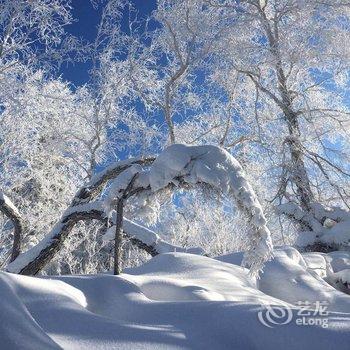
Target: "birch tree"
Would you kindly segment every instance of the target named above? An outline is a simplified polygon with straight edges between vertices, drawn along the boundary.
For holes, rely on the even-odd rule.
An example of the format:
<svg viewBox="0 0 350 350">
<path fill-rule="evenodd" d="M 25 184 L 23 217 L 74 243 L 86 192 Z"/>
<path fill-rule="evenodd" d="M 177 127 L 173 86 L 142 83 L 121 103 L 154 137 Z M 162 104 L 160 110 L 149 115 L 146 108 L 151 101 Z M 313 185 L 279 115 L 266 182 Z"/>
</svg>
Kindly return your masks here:
<svg viewBox="0 0 350 350">
<path fill-rule="evenodd" d="M 255 154 L 259 153 L 259 162 L 263 154 L 274 178 L 279 179 L 275 192 L 269 194 L 269 199 L 279 203 L 292 201 L 298 204 L 304 212 L 312 213 L 312 202 L 328 200 L 332 197 L 332 202 L 349 208 L 349 170 L 347 166 L 349 158 L 349 113 L 344 98 L 344 94 L 348 85 L 349 59 L 349 50 L 346 44 L 349 38 L 349 8 L 341 2 L 321 1 L 301 1 L 293 0 L 275 1 L 271 0 L 263 1 L 223 1 L 207 0 L 206 4 L 235 18 L 231 31 L 222 41 L 218 56 L 219 60 L 224 63 L 216 67 L 213 77 L 227 92 L 236 104 L 238 112 L 237 119 L 241 120 L 248 135 L 254 135 L 250 153 Z M 310 229 L 310 225 L 300 222 L 302 229 Z"/>
</svg>

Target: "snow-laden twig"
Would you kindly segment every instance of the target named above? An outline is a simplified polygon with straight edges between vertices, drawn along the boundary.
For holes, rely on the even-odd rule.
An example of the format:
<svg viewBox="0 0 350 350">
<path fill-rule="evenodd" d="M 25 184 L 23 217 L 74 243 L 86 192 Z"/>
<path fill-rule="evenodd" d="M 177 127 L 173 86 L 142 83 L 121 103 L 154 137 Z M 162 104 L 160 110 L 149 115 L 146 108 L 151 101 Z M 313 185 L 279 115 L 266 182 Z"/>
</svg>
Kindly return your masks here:
<svg viewBox="0 0 350 350">
<path fill-rule="evenodd" d="M 308 250 L 332 250 L 341 246 L 348 247 L 350 244 L 350 233 L 349 229 L 350 221 L 350 212 L 346 210 L 337 207 L 331 208 L 326 208 L 319 203 L 312 203 L 310 207 L 312 212 L 305 212 L 296 204 L 291 202 L 280 205 L 277 209 L 279 213 L 282 213 L 294 219 L 294 220 L 302 222 L 308 229 L 300 233 L 296 242 L 297 245 Z"/>
<path fill-rule="evenodd" d="M 101 172 L 92 177 L 89 183 L 78 191 L 73 200 L 71 205 L 72 207 L 81 204 L 89 202 L 99 195 L 102 190 L 108 181 L 113 179 L 117 177 L 125 170 L 131 166 L 136 164 L 143 165 L 148 165 L 154 161 L 155 157 L 148 157 L 146 158 L 134 158 L 116 162 L 109 166 Z"/>
</svg>

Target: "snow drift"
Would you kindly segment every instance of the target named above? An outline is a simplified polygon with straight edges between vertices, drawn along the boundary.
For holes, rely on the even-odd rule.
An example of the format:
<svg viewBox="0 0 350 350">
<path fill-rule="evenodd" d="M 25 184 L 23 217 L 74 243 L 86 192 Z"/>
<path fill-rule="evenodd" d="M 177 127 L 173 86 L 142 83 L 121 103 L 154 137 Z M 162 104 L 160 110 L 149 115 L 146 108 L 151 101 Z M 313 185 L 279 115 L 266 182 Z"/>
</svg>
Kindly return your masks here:
<svg viewBox="0 0 350 350">
<path fill-rule="evenodd" d="M 316 259 L 325 259 L 322 255 L 305 258 L 292 248 L 280 248 L 275 251 L 275 258 L 266 265 L 259 281 L 253 278 L 246 269 L 237 265 L 241 262 L 242 254 L 232 254 L 216 259 L 184 253 L 171 253 L 158 255 L 143 266 L 128 270 L 120 276 L 104 275 L 80 276 L 68 276 L 37 278 L 4 273 L 0 275 L 1 310 L 0 335 L 2 347 L 8 349 L 104 349 L 108 348 L 123 349 L 314 349 L 348 349 L 350 336 L 350 296 L 340 292 L 325 282 L 313 269 Z M 297 300 L 325 300 L 329 302 L 328 329 L 317 325 L 299 326 L 292 322 L 271 329 L 259 323 L 258 312 L 266 305 L 274 305 L 285 309 L 290 308 L 294 318 L 298 311 Z"/>
</svg>

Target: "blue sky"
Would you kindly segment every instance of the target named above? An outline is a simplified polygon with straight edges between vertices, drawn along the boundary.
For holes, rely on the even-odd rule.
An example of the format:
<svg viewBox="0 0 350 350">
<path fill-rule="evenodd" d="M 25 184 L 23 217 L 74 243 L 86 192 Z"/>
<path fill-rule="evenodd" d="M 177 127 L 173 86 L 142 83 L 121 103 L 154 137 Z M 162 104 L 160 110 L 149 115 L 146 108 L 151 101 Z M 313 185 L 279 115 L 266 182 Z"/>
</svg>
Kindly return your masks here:
<svg viewBox="0 0 350 350">
<path fill-rule="evenodd" d="M 96 27 L 100 19 L 101 9 L 94 9 L 89 0 L 72 0 L 72 4 L 73 10 L 72 9 L 73 16 L 76 22 L 66 28 L 67 32 L 87 40 L 94 40 L 97 31 Z M 77 86 L 84 84 L 88 81 L 88 72 L 90 65 L 89 63 L 76 63 L 74 64 L 64 65 L 60 71 L 64 80 L 68 80 Z M 140 16 L 145 16 L 150 14 L 156 7 L 156 0 L 132 0 L 133 5 L 138 11 Z"/>
<path fill-rule="evenodd" d="M 72 0 L 72 11 L 75 22 L 66 28 L 68 32 L 78 37 L 91 41 L 95 38 L 97 30 L 97 26 L 99 22 L 101 13 L 101 7 L 98 9 L 93 8 L 90 0 Z M 65 65 L 61 68 L 60 73 L 65 81 L 66 80 L 77 86 L 81 85 L 88 82 L 89 78 L 88 72 L 90 68 L 90 63 L 77 62 L 74 64 Z M 130 0 L 141 17 L 149 15 L 156 7 L 157 0 Z M 350 90 L 346 88 L 344 102 L 346 105 L 350 106 Z M 125 12 L 124 21 L 121 26 L 126 29 L 127 15 Z M 336 88 L 331 84 L 328 89 L 334 90 Z M 156 118 L 160 116 L 155 116 Z M 317 80 L 316 75 L 315 78 Z"/>
<path fill-rule="evenodd" d="M 75 22 L 65 28 L 67 32 L 77 37 L 90 41 L 94 41 L 97 31 L 97 26 L 100 20 L 101 12 L 101 6 L 97 9 L 94 8 L 89 0 L 72 0 L 71 4 L 73 8 L 72 12 Z M 89 82 L 89 76 L 88 72 L 91 67 L 91 62 L 77 62 L 75 63 L 64 64 L 60 69 L 59 73 L 63 79 L 70 82 L 76 87 Z M 141 17 L 149 15 L 156 7 L 156 0 L 130 0 Z M 125 12 L 124 20 L 122 23 L 122 28 L 127 28 L 127 15 Z M 128 158 L 128 153 L 123 151 L 118 154 L 121 158 Z M 104 168 L 104 164 L 96 167 L 96 171 L 99 171 Z M 155 114 L 155 118 L 160 117 Z M 111 162 L 107 159 L 107 163 Z"/>
</svg>

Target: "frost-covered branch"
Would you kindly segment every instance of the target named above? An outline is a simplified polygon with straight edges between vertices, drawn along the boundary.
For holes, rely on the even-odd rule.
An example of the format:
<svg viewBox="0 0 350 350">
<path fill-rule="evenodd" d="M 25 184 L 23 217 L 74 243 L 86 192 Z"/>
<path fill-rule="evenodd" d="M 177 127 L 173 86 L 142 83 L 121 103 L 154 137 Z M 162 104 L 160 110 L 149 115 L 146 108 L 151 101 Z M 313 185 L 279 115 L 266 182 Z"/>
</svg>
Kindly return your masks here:
<svg viewBox="0 0 350 350">
<path fill-rule="evenodd" d="M 65 240 L 73 228 L 79 221 L 94 220 L 98 220 L 102 221 L 104 218 L 104 213 L 99 206 L 95 204 L 87 204 L 67 209 L 58 223 L 54 227 L 49 234 L 36 245 L 20 255 L 12 262 L 7 267 L 7 271 L 27 275 L 35 275 L 45 267 L 48 262 L 50 262 L 61 248 Z"/>
<path fill-rule="evenodd" d="M 65 240 L 77 223 L 81 221 L 97 220 L 104 224 L 106 227 L 110 226 L 104 237 L 106 241 L 115 238 L 110 236 L 112 231 L 115 232 L 115 228 L 114 223 L 116 219 L 115 216 L 110 223 L 102 202 L 97 201 L 92 203 L 85 204 L 70 208 L 64 213 L 61 219 L 47 236 L 35 246 L 27 251 L 21 254 L 11 263 L 7 267 L 7 271 L 20 274 L 29 275 L 34 275 L 41 271 L 55 256 L 62 246 Z M 174 245 L 168 243 L 161 239 L 159 235 L 148 229 L 125 218 L 124 219 L 123 232 L 130 241 L 138 247 L 153 256 L 161 253 L 179 251 L 200 254 L 204 254 L 204 251 L 198 248 L 187 249 Z"/>
<path fill-rule="evenodd" d="M 190 146 L 175 144 L 164 150 L 150 165 L 147 171 L 139 164 L 143 161 L 135 160 L 122 162 L 103 172 L 91 181 L 90 186 L 86 186 L 83 191 L 79 191 L 76 197 L 80 200 L 90 200 L 111 177 L 115 176 L 107 195 L 94 202 L 76 205 L 68 208 L 54 228 L 39 244 L 20 256 L 8 266 L 8 271 L 26 274 L 35 274 L 39 271 L 53 258 L 76 223 L 83 220 L 99 220 L 106 226 L 113 226 L 108 230 L 105 238 L 116 232 L 116 224 L 121 222 L 118 214 L 111 215 L 114 206 L 121 198 L 130 200 L 132 196 L 147 195 L 178 186 L 206 184 L 216 190 L 229 196 L 243 212 L 247 217 L 251 230 L 248 238 L 249 248 L 245 257 L 245 264 L 249 266 L 253 274 L 257 274 L 263 265 L 272 255 L 272 248 L 271 235 L 261 206 L 253 189 L 247 180 L 240 164 L 226 151 L 220 147 L 210 146 Z M 161 240 L 157 234 L 143 227 L 125 219 L 123 225 L 123 232 L 130 238 L 131 242 L 153 255 L 163 252 L 184 250 Z M 152 161 L 148 160 L 144 165 Z"/>
<path fill-rule="evenodd" d="M 311 206 L 311 212 L 304 212 L 299 206 L 294 203 L 286 203 L 278 207 L 278 211 L 294 219 L 302 222 L 306 228 L 304 231 L 299 234 L 296 244 L 303 249 L 311 251 L 330 251 L 340 248 L 338 247 L 348 248 L 350 245 L 350 233 L 349 229 L 350 221 L 350 212 L 340 208 L 326 208 L 318 203 L 313 203 Z"/>
<path fill-rule="evenodd" d="M 13 237 L 13 243 L 10 261 L 11 262 L 17 258 L 21 251 L 21 242 L 23 234 L 23 224 L 21 216 L 18 210 L 9 198 L 4 194 L 0 190 L 0 211 L 12 222 L 14 230 Z"/>
<path fill-rule="evenodd" d="M 102 189 L 103 189 L 107 182 L 116 177 L 129 167 L 135 164 L 144 165 L 148 165 L 154 161 L 155 157 L 149 157 L 147 158 L 135 158 L 117 162 L 107 167 L 106 169 L 92 177 L 88 184 L 79 189 L 72 202 L 71 207 L 85 203 L 89 202 L 99 195 Z"/>
</svg>

